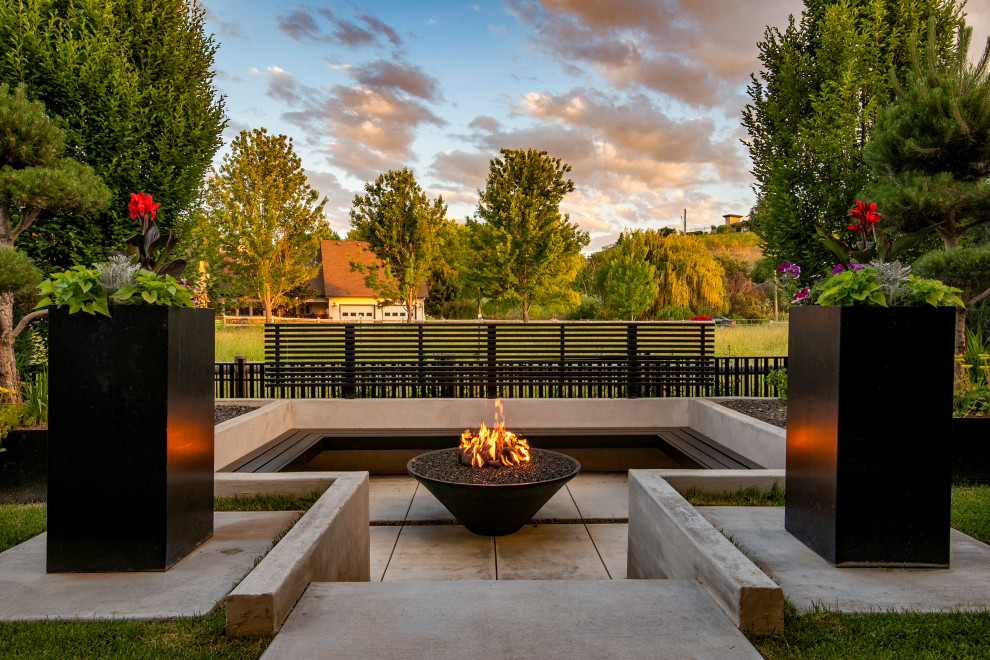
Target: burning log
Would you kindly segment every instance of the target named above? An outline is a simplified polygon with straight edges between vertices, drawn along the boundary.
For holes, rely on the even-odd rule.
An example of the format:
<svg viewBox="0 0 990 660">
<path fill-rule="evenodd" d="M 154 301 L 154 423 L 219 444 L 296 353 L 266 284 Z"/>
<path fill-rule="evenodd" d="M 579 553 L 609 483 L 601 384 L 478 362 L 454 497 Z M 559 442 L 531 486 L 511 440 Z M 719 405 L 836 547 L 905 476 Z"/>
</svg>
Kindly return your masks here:
<svg viewBox="0 0 990 660">
<path fill-rule="evenodd" d="M 504 416 L 500 400 L 496 400 L 495 426 L 489 430 L 483 422 L 476 435 L 466 429 L 462 434 L 459 448 L 459 459 L 462 465 L 478 468 L 489 467 L 506 467 L 517 466 L 529 462 L 531 458 L 530 448 L 527 441 L 504 428 Z"/>
</svg>

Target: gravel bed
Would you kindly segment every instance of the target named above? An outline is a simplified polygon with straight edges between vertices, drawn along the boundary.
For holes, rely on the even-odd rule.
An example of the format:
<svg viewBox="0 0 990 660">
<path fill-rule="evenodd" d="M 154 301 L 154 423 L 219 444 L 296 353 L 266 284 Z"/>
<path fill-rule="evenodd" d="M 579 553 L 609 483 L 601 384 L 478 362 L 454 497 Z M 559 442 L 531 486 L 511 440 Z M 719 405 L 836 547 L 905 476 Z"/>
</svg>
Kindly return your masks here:
<svg viewBox="0 0 990 660">
<path fill-rule="evenodd" d="M 258 408 L 252 406 L 238 405 L 215 405 L 215 425 L 255 410 Z"/>
<path fill-rule="evenodd" d="M 494 467 L 476 468 L 463 465 L 459 462 L 457 448 L 453 448 L 423 454 L 412 460 L 411 467 L 416 472 L 429 478 L 446 482 L 479 485 L 496 485 L 543 482 L 566 476 L 575 470 L 576 460 L 562 454 L 546 450 L 531 448 L 531 461 L 524 465 L 512 467 Z"/>
<path fill-rule="evenodd" d="M 787 414 L 787 406 L 774 397 L 764 399 L 730 399 L 714 401 L 718 404 L 781 428 L 786 428 Z"/>
</svg>

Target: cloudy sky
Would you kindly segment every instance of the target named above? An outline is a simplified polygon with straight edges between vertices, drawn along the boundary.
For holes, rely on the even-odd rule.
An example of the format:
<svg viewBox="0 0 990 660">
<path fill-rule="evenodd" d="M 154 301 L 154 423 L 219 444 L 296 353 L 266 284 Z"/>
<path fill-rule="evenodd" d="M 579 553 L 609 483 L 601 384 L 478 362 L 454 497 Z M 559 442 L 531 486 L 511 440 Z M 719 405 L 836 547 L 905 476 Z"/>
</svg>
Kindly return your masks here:
<svg viewBox="0 0 990 660">
<path fill-rule="evenodd" d="M 757 69 L 757 45 L 767 25 L 782 26 L 804 6 L 799 0 L 553 0 L 454 1 L 382 0 L 358 3 L 327 0 L 278 3 L 262 0 L 201 0 L 207 11 L 206 29 L 218 38 L 217 85 L 226 98 L 229 125 L 224 135 L 226 144 L 241 130 L 261 127 L 292 137 L 312 185 L 328 197 L 327 219 L 342 236 L 349 227 L 348 214 L 354 195 L 383 172 L 408 166 L 430 196 L 442 195 L 451 218 L 472 216 L 492 158 L 503 148 L 540 148 L 572 165 L 576 191 L 566 197 L 562 209 L 592 236 L 591 250 L 614 241 L 621 230 L 678 226 L 686 208 L 689 230 L 721 223 L 723 213 L 747 214 L 754 201 L 740 120 L 749 74 Z M 968 9 L 978 42 L 986 42 L 990 12 L 979 3 Z"/>
</svg>

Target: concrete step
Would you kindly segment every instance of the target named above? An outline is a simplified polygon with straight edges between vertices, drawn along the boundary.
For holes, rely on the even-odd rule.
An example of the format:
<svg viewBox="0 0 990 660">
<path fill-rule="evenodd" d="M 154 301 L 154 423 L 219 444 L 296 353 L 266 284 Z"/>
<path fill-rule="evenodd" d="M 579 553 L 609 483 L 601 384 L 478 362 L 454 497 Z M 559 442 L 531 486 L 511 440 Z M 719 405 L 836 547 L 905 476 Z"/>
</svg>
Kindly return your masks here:
<svg viewBox="0 0 990 660">
<path fill-rule="evenodd" d="M 542 660 L 615 657 L 638 658 L 756 659 L 762 657 L 695 582 L 672 580 L 560 581 L 521 580 L 517 581 L 335 583 L 311 583 L 262 659 L 267 660 L 297 660 L 301 658 L 430 658 L 538 658 Z"/>
</svg>

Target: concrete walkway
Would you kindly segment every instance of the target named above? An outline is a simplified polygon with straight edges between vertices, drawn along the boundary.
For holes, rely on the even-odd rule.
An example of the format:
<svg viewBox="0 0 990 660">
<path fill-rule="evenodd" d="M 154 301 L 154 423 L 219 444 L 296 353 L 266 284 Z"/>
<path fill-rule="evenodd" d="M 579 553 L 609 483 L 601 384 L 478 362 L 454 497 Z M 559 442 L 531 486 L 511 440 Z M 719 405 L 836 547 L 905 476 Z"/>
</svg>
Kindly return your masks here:
<svg viewBox="0 0 990 660">
<path fill-rule="evenodd" d="M 0 621 L 19 621 L 53 619 L 76 620 L 115 619 L 156 619 L 197 616 L 210 612 L 252 568 L 256 559 L 267 552 L 273 539 L 298 517 L 298 512 L 219 512 L 214 514 L 214 535 L 167 571 L 110 573 L 46 573 L 46 532 L 0 554 Z"/>
</svg>

